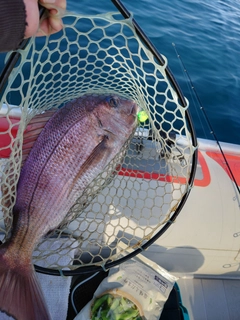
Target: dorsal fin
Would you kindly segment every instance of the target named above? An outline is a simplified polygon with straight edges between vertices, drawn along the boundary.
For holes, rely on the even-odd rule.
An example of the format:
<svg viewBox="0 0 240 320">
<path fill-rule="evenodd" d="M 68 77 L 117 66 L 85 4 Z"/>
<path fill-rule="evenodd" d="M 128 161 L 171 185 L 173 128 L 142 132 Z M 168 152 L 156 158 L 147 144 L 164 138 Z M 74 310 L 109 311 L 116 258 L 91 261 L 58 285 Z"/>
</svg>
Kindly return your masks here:
<svg viewBox="0 0 240 320">
<path fill-rule="evenodd" d="M 25 131 L 23 136 L 22 157 L 22 161 L 21 166 L 23 166 L 27 157 L 31 150 L 34 143 L 47 122 L 55 113 L 58 109 L 53 109 L 45 112 L 45 113 L 37 115 L 30 121 Z M 3 208 L 5 223 L 7 229 L 10 229 L 11 225 L 11 221 L 9 219 L 8 210 L 4 208 L 9 208 L 14 200 L 11 196 L 15 194 L 15 186 L 9 187 L 13 184 L 10 182 L 13 177 L 13 168 L 7 166 L 4 172 L 7 177 L 6 182 L 1 185 L 2 198 L 0 202 Z"/>
<path fill-rule="evenodd" d="M 34 116 L 30 122 L 29 123 L 25 131 L 24 132 L 23 138 L 22 157 L 22 167 L 24 163 L 36 140 L 49 119 L 53 116 L 58 109 L 53 109 L 45 112 L 45 113 Z"/>
</svg>

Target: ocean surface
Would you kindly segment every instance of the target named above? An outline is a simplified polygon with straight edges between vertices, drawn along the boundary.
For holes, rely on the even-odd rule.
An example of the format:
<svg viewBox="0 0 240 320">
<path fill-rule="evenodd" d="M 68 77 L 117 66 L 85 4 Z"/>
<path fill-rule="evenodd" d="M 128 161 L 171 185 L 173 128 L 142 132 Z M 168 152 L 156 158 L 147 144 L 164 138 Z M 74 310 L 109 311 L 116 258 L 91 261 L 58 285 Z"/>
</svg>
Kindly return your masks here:
<svg viewBox="0 0 240 320">
<path fill-rule="evenodd" d="M 167 57 L 169 66 L 181 88 L 184 94 L 190 102 L 190 109 L 197 136 L 203 138 L 214 139 L 206 122 L 200 107 L 203 107 L 218 140 L 231 143 L 240 144 L 240 14 L 240 4 L 239 0 L 153 0 L 123 0 L 122 2 L 133 15 L 135 19 L 156 47 L 160 53 Z M 110 0 L 91 1 L 85 0 L 68 0 L 68 10 L 86 14 L 95 14 L 117 10 Z M 195 90 L 191 89 L 190 82 L 174 49 L 173 42 L 194 86 Z M 199 97 L 200 105 L 196 98 L 195 91 Z"/>
<path fill-rule="evenodd" d="M 198 138 L 214 139 L 204 117 L 202 107 L 205 112 L 215 134 L 219 141 L 240 144 L 240 25 L 240 0 L 160 0 L 122 0 L 122 2 L 133 15 L 135 19 L 160 53 L 167 57 L 169 66 L 185 96 L 190 101 L 190 111 Z M 67 10 L 85 14 L 97 14 L 117 10 L 111 0 L 90 1 L 86 0 L 67 0 Z M 181 61 L 176 53 L 175 47 L 181 59 Z M 190 87 L 193 82 L 194 90 Z M 185 72 L 181 62 L 185 65 Z M 1 65 L 4 59 L 0 59 Z M 200 101 L 196 97 L 196 93 Z"/>
</svg>

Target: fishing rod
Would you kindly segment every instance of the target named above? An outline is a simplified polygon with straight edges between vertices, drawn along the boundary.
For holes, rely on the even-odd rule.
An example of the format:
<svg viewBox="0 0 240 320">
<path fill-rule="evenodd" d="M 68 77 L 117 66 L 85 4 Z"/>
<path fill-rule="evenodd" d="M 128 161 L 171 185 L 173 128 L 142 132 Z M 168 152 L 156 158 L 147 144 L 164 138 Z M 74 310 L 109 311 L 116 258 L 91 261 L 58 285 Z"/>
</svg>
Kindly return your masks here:
<svg viewBox="0 0 240 320">
<path fill-rule="evenodd" d="M 192 80 L 189 73 L 186 68 L 184 63 L 174 43 L 172 43 L 173 46 L 175 50 L 177 56 L 189 81 L 192 89 L 202 112 L 212 135 L 218 146 L 224 160 L 226 164 L 228 170 L 232 178 L 238 192 L 240 195 L 240 189 L 233 173 L 226 157 L 219 141 L 211 123 L 204 108 L 200 98 L 195 88 Z"/>
</svg>

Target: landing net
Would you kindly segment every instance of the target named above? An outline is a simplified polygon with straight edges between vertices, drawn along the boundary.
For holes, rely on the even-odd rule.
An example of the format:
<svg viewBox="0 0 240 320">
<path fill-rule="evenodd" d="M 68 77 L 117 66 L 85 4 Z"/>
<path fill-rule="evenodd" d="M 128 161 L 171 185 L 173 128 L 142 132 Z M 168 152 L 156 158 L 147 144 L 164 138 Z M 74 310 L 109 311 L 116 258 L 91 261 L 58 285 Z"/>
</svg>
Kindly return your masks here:
<svg viewBox="0 0 240 320">
<path fill-rule="evenodd" d="M 70 270 L 94 266 L 104 268 L 109 267 L 111 262 L 118 261 L 119 257 L 127 257 L 127 253 L 117 249 L 120 241 L 133 248 L 136 252 L 146 247 L 162 233 L 175 219 L 185 202 L 193 181 L 195 147 L 193 143 L 193 134 L 187 113 L 187 108 L 180 104 L 178 95 L 167 77 L 167 59 L 164 58 L 165 64 L 161 67 L 156 59 L 141 41 L 135 31 L 131 19 L 122 20 L 121 16 L 115 12 L 94 16 L 87 16 L 68 14 L 63 18 L 64 30 L 47 38 L 31 39 L 26 49 L 20 50 L 21 58 L 9 77 L 7 86 L 2 94 L 0 107 L 1 125 L 0 140 L 9 142 L 0 145 L 1 204 L 0 221 L 0 235 L 3 243 L 10 234 L 12 219 L 12 210 L 16 197 L 16 187 L 21 167 L 23 134 L 32 118 L 36 115 L 50 109 L 61 107 L 66 102 L 87 93 L 116 93 L 136 101 L 142 110 L 146 111 L 148 118 L 145 122 L 140 123 L 131 141 L 124 159 L 119 156 L 115 163 L 89 185 L 84 194 L 71 209 L 72 221 L 62 221 L 61 226 L 44 237 L 34 252 L 34 262 L 36 266 L 42 265 L 49 270 L 61 269 Z"/>
</svg>

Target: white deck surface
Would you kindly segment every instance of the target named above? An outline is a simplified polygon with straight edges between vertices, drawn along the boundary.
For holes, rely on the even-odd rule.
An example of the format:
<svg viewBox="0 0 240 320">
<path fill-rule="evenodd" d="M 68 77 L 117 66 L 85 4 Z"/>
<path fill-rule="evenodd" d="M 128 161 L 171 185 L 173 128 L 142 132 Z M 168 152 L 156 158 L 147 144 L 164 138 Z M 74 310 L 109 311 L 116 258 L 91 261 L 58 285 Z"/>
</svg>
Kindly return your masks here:
<svg viewBox="0 0 240 320">
<path fill-rule="evenodd" d="M 188 309 L 190 320 L 240 320 L 240 280 L 199 279 L 179 279 L 177 283 L 178 283 L 180 289 L 182 300 L 183 305 Z"/>
</svg>

